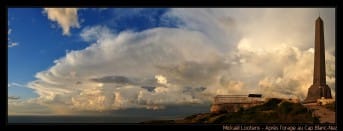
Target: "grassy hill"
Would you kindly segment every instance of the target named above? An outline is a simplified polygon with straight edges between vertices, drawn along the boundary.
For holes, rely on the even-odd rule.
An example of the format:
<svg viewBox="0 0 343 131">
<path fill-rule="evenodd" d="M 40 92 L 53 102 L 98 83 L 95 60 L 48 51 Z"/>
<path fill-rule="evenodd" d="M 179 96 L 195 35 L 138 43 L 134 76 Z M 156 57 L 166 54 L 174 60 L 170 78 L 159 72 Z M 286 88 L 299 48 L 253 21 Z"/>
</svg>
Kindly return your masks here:
<svg viewBox="0 0 343 131">
<path fill-rule="evenodd" d="M 256 106 L 245 110 L 241 109 L 241 110 L 237 112 L 225 113 L 213 114 L 215 113 L 205 113 L 192 115 L 180 120 L 161 120 L 142 122 L 145 123 L 164 123 L 162 124 L 171 123 L 228 123 L 319 123 L 319 119 L 315 117 L 312 117 L 312 112 L 305 107 L 299 103 L 293 103 L 289 102 L 279 99 L 273 98 L 268 101 L 262 105 Z"/>
</svg>

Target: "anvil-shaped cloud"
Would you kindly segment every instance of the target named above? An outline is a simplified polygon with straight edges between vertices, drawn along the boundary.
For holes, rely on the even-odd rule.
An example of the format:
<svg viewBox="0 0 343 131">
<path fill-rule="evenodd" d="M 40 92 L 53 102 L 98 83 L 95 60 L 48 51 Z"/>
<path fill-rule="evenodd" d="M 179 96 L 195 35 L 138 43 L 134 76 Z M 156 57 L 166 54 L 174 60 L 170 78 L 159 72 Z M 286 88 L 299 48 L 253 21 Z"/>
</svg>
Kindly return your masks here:
<svg viewBox="0 0 343 131">
<path fill-rule="evenodd" d="M 189 103 L 208 103 L 212 101 L 213 96 L 220 94 L 236 94 L 261 93 L 267 97 L 297 97 L 303 100 L 306 95 L 307 89 L 312 84 L 313 60 L 314 22 L 316 15 L 316 10 L 312 9 L 250 9 L 172 9 L 160 19 L 166 21 L 170 19 L 181 21 L 177 28 L 153 28 L 139 32 L 125 31 L 118 33 L 112 33 L 111 29 L 105 26 L 85 27 L 81 35 L 86 42 L 95 41 L 92 45 L 82 50 L 70 51 L 63 57 L 55 61 L 55 65 L 47 70 L 37 73 L 36 80 L 29 83 L 29 87 L 35 90 L 38 95 L 37 102 L 48 106 L 56 104 L 64 106 L 66 110 L 87 110 L 94 111 L 115 110 L 131 108 L 161 109 L 171 105 L 183 105 Z M 326 48 L 327 82 L 335 95 L 335 45 L 334 27 L 329 26 L 334 21 L 330 15 L 324 19 L 326 34 Z M 332 9 L 327 9 L 322 14 L 334 14 Z"/>
</svg>

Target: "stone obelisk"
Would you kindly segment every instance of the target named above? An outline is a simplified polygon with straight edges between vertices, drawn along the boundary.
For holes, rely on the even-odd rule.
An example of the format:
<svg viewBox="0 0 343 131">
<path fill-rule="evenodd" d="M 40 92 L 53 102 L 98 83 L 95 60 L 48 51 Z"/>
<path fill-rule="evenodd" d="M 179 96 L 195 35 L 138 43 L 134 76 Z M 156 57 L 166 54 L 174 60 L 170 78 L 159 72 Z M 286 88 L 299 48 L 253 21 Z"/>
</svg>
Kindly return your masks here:
<svg viewBox="0 0 343 131">
<path fill-rule="evenodd" d="M 323 98 L 321 97 L 328 98 L 332 98 L 331 94 L 331 90 L 327 84 L 326 84 L 325 55 L 324 36 L 324 31 L 322 18 L 318 17 L 315 23 L 315 47 L 314 64 L 313 83 L 308 90 L 308 94 L 306 100 L 305 98 L 305 102 L 314 102 L 318 99 Z"/>
</svg>

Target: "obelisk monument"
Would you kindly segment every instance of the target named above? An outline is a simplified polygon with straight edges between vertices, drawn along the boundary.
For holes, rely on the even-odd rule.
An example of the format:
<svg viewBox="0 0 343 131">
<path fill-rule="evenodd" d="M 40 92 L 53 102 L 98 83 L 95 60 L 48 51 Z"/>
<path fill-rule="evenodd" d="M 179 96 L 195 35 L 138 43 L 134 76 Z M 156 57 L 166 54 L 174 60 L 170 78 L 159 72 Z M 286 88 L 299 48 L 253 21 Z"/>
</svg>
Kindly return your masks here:
<svg viewBox="0 0 343 131">
<path fill-rule="evenodd" d="M 305 98 L 305 102 L 316 102 L 316 100 L 322 98 L 322 97 L 327 98 L 332 98 L 331 94 L 331 90 L 327 84 L 326 84 L 325 55 L 324 36 L 324 31 L 322 18 L 318 17 L 315 23 L 315 45 L 314 64 L 313 83 L 308 90 L 308 94 L 306 100 Z"/>
</svg>

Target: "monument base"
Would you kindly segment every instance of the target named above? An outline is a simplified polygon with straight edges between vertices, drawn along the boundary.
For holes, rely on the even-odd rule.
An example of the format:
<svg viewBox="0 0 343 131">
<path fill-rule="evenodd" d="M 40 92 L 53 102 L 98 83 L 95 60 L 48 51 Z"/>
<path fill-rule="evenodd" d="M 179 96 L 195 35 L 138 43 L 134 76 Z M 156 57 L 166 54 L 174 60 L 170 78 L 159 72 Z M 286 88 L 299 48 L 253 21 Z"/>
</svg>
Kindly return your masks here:
<svg viewBox="0 0 343 131">
<path fill-rule="evenodd" d="M 308 94 L 306 100 L 305 98 L 304 103 L 308 103 L 317 102 L 317 100 L 322 98 L 323 97 L 327 99 L 331 99 L 332 98 L 331 94 L 331 90 L 328 85 L 319 85 L 313 84 L 308 90 Z"/>
</svg>

